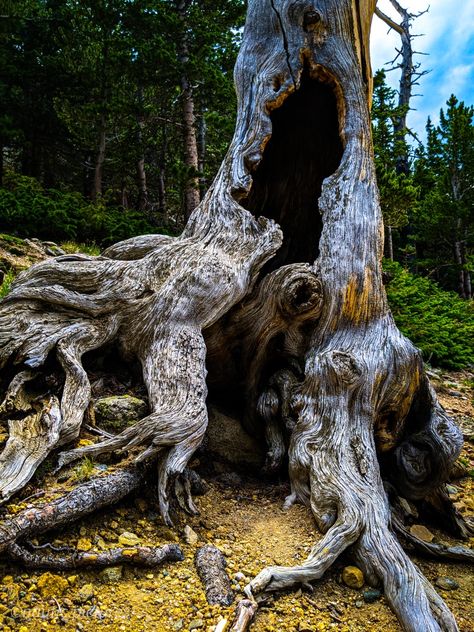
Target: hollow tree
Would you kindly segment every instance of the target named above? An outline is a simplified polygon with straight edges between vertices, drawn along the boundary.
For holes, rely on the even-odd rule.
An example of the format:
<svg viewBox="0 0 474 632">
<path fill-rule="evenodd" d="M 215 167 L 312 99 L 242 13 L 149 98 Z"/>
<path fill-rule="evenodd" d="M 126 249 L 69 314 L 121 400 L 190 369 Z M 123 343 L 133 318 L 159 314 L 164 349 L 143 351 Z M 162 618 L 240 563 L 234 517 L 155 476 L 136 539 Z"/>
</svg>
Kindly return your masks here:
<svg viewBox="0 0 474 632">
<path fill-rule="evenodd" d="M 238 110 L 235 134 L 217 177 L 180 237 L 142 236 L 111 246 L 99 258 L 82 255 L 64 256 L 36 265 L 20 275 L 1 307 L 0 357 L 8 386 L 2 410 L 10 418 L 10 437 L 0 460 L 1 490 L 4 500 L 22 488 L 51 450 L 64 446 L 60 466 L 83 456 L 122 450 L 139 462 L 157 463 L 159 505 L 164 520 L 170 525 L 169 498 L 176 493 L 184 510 L 195 512 L 185 467 L 202 440 L 207 426 L 206 393 L 238 411 L 245 426 L 266 439 L 268 472 L 275 471 L 288 461 L 291 492 L 285 505 L 300 502 L 308 505 L 323 536 L 304 563 L 295 567 L 267 567 L 246 587 L 249 595 L 260 595 L 317 580 L 348 546 L 370 584 L 382 583 L 386 596 L 406 631 L 457 630 L 448 608 L 404 552 L 392 530 L 388 488 L 408 499 L 421 499 L 443 484 L 462 444 L 460 432 L 440 406 L 424 372 L 420 353 L 396 328 L 384 293 L 381 265 L 383 230 L 374 172 L 369 121 L 371 82 L 368 41 L 375 0 L 321 0 L 317 1 L 253 0 L 249 5 L 242 46 L 235 70 Z M 81 356 L 114 343 L 127 361 L 139 360 L 150 403 L 150 414 L 119 434 L 80 448 L 66 449 L 78 435 L 92 392 Z M 108 479 L 102 506 L 138 485 L 128 459 L 126 479 Z M 28 528 L 27 518 L 8 532 L 10 544 Z M 60 367 L 65 380 L 50 378 Z M 45 528 L 39 513 L 35 522 Z M 115 496 L 111 486 L 121 484 Z"/>
</svg>

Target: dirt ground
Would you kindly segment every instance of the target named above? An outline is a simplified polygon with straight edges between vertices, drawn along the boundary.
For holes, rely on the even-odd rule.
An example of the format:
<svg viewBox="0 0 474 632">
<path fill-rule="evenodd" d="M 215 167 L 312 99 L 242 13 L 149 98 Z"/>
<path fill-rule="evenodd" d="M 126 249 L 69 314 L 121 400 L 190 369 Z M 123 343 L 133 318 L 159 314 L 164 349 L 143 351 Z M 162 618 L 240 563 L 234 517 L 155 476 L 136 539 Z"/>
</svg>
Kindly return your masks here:
<svg viewBox="0 0 474 632">
<path fill-rule="evenodd" d="M 210 632 L 221 618 L 232 619 L 233 607 L 227 609 L 208 605 L 193 563 L 195 550 L 203 543 L 214 543 L 226 555 L 229 573 L 238 597 L 247 581 L 268 564 L 292 565 L 304 559 L 319 536 L 308 509 L 298 505 L 285 512 L 281 508 L 288 489 L 286 484 L 270 486 L 252 479 L 240 481 L 242 486 L 236 487 L 236 475 L 208 481 L 210 488 L 207 494 L 196 499 L 201 515 L 193 519 L 178 513 L 176 530 L 165 528 L 147 494 L 89 518 L 59 533 L 43 537 L 40 543 L 51 541 L 54 546 L 77 545 L 81 548 L 101 549 L 116 546 L 120 535 L 127 531 L 135 534 L 142 544 L 156 545 L 167 542 L 180 542 L 185 556 L 184 561 L 153 569 L 120 568 L 112 577 L 100 572 L 69 572 L 49 574 L 0 565 L 0 630 L 41 631 L 72 630 L 137 631 L 153 630 L 160 632 L 198 630 Z M 363 596 L 364 589 L 350 589 L 341 582 L 341 571 L 351 560 L 344 556 L 321 581 L 315 583 L 313 593 L 299 590 L 280 595 L 259 609 L 251 632 L 289 631 L 392 632 L 401 629 L 383 597 L 372 603 L 365 603 Z M 474 375 L 467 373 L 448 374 L 434 371 L 432 377 L 443 404 L 459 422 L 467 440 L 460 461 L 472 471 L 474 465 Z M 444 564 L 414 557 L 431 582 L 445 575 L 459 583 L 459 589 L 439 592 L 453 611 L 462 632 L 473 632 L 474 622 L 472 568 L 461 564 Z M 468 476 L 451 484 L 451 492 L 460 511 L 467 517 L 474 517 L 473 478 Z M 187 523 L 197 535 L 197 542 L 191 545 L 185 542 L 183 531 Z M 454 542 L 432 525 L 427 525 L 438 541 Z M 474 539 L 467 545 L 474 546 Z"/>
</svg>

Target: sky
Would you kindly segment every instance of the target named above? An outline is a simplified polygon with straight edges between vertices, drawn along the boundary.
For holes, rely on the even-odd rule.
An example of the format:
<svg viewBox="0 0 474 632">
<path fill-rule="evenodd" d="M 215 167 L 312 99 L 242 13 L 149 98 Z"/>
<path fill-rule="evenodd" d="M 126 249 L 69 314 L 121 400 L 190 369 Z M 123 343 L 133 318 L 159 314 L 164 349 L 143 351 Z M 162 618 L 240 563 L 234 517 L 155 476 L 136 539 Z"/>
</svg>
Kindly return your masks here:
<svg viewBox="0 0 474 632">
<path fill-rule="evenodd" d="M 415 61 L 421 61 L 421 70 L 431 71 L 420 79 L 420 85 L 415 87 L 414 92 L 422 95 L 411 98 L 413 111 L 408 114 L 408 124 L 424 141 L 426 120 L 429 115 L 436 125 L 439 120 L 439 111 L 452 93 L 468 105 L 474 104 L 474 0 L 399 0 L 400 4 L 413 13 L 425 10 L 429 6 L 429 11 L 412 22 L 412 34 L 423 34 L 423 37 L 416 37 L 413 43 L 414 49 L 429 54 L 415 57 Z M 392 31 L 388 32 L 388 26 L 374 15 L 371 36 L 371 56 L 372 68 L 374 72 L 395 57 L 395 47 L 399 47 L 400 43 L 399 35 Z M 383 12 L 398 21 L 399 17 L 389 0 L 378 0 L 377 5 Z M 387 74 L 387 80 L 392 87 L 397 88 L 400 75 L 399 71 L 395 70 Z"/>
</svg>

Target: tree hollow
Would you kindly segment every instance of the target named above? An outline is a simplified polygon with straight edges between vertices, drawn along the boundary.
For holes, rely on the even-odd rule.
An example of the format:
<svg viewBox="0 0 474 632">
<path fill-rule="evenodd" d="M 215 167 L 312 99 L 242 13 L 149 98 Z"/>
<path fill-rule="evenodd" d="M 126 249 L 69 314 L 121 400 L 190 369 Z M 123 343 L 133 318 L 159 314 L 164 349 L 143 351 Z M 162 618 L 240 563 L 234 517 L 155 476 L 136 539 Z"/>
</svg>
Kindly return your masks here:
<svg viewBox="0 0 474 632">
<path fill-rule="evenodd" d="M 339 132 L 340 126 L 336 95 L 331 83 L 321 77 L 315 78 L 311 76 L 309 70 L 305 67 L 297 90 L 288 95 L 281 105 L 271 112 L 272 134 L 266 145 L 261 161 L 254 167 L 252 187 L 247 198 L 241 204 L 256 215 L 262 214 L 275 220 L 283 230 L 284 238 L 283 245 L 266 267 L 267 272 L 286 264 L 304 262 L 313 264 L 319 253 L 319 238 L 322 228 L 322 218 L 318 206 L 323 180 L 336 171 L 342 158 L 343 146 Z"/>
</svg>

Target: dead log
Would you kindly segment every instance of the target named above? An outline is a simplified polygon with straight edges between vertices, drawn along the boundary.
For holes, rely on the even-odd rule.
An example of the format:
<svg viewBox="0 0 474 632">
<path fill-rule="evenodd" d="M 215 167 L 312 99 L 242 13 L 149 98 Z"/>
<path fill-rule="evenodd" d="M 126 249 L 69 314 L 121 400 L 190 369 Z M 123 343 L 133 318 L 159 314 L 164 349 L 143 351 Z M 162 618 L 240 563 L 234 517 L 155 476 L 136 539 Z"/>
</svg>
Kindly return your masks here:
<svg viewBox="0 0 474 632">
<path fill-rule="evenodd" d="M 199 548 L 195 555 L 195 564 L 198 574 L 205 589 L 206 597 L 209 604 L 214 605 L 228 606 L 232 604 L 234 599 L 234 595 L 226 568 L 226 561 L 224 556 L 218 548 L 212 545 L 206 545 Z"/>
<path fill-rule="evenodd" d="M 144 478 L 144 469 L 136 467 L 120 468 L 114 472 L 93 478 L 76 486 L 73 490 L 60 496 L 56 499 L 27 508 L 19 513 L 0 522 L 0 554 L 6 554 L 16 542 L 74 522 L 88 515 L 93 512 L 117 502 L 132 492 L 140 488 Z"/>
<path fill-rule="evenodd" d="M 184 557 L 179 546 L 175 544 L 168 544 L 158 547 L 141 546 L 126 548 L 116 548 L 98 552 L 69 551 L 49 553 L 39 553 L 17 544 L 11 544 L 6 551 L 8 558 L 28 568 L 39 569 L 69 570 L 83 567 L 98 568 L 120 564 L 132 564 L 136 566 L 154 567 L 167 562 L 183 561 Z"/>
</svg>

